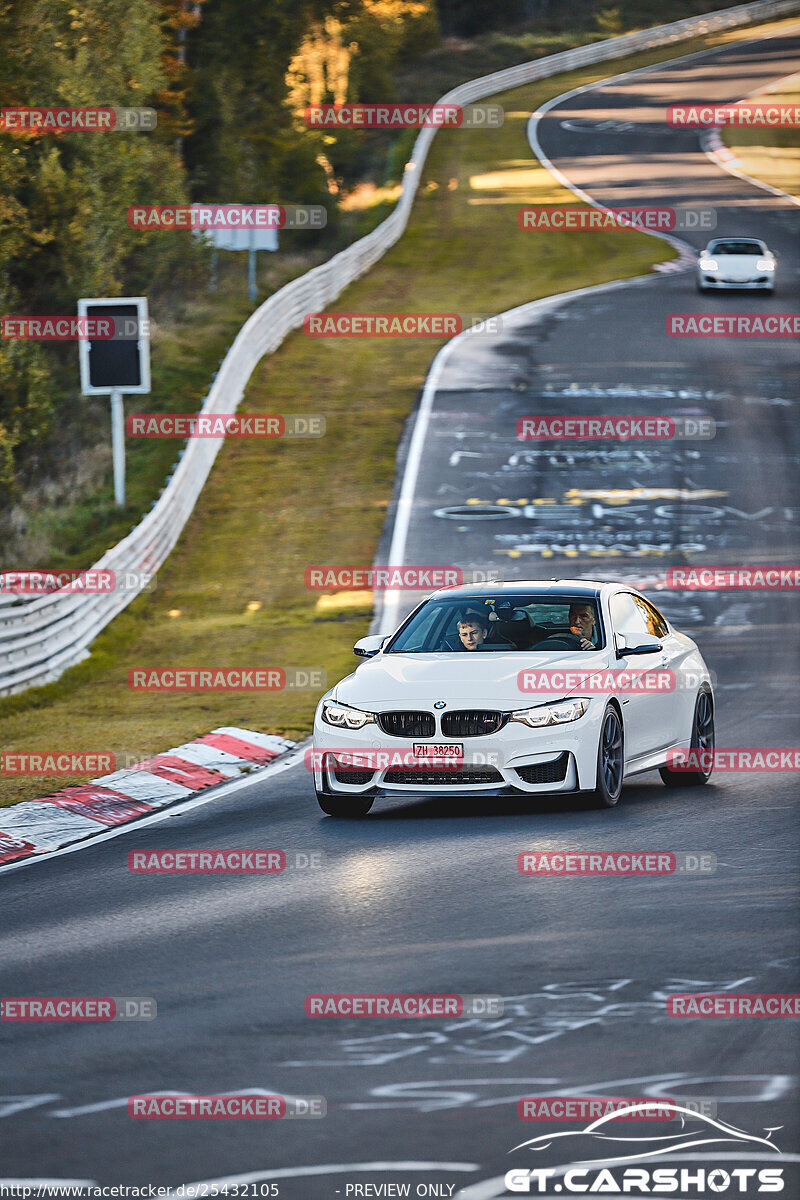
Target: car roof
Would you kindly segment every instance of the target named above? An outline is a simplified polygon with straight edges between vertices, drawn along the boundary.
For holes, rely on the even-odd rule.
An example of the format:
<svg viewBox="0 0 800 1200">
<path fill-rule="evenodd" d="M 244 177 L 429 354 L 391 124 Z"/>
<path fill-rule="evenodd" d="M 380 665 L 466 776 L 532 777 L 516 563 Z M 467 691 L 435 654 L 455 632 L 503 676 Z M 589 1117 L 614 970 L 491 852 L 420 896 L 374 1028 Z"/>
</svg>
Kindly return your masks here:
<svg viewBox="0 0 800 1200">
<path fill-rule="evenodd" d="M 536 591 L 544 595 L 551 594 L 573 598 L 596 598 L 603 589 L 616 589 L 626 586 L 606 581 L 595 581 L 580 579 L 527 579 L 465 585 L 440 589 L 433 593 L 434 597 L 455 597 L 464 598 L 485 596 L 487 591 L 494 593 L 503 592 Z"/>
<path fill-rule="evenodd" d="M 730 235 L 720 237 L 713 239 L 708 243 L 709 247 L 731 242 L 737 242 L 757 246 L 762 249 L 766 247 L 766 243 L 759 239 L 747 236 L 740 236 Z"/>
</svg>

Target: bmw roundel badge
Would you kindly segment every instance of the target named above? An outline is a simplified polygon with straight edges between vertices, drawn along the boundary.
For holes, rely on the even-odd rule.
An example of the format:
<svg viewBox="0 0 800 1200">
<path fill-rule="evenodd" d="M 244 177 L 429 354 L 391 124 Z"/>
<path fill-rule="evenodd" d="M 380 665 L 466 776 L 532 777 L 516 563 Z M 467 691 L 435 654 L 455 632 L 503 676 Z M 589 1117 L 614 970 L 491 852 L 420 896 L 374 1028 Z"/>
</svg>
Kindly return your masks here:
<svg viewBox="0 0 800 1200">
<path fill-rule="evenodd" d="M 433 707 L 438 710 L 440 710 L 446 707 L 446 702 L 439 700 L 434 703 Z"/>
</svg>

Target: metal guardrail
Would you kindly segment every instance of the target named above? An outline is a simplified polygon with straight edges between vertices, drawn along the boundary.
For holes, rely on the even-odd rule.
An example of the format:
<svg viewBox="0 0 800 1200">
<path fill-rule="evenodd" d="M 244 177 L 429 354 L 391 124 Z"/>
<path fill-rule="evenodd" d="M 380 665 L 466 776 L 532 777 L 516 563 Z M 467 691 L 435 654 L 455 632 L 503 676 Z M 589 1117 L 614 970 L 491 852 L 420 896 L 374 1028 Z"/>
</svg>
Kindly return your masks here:
<svg viewBox="0 0 800 1200">
<path fill-rule="evenodd" d="M 244 324 L 222 363 L 201 409 L 208 414 L 235 412 L 254 369 L 263 356 L 274 351 L 291 331 L 301 326 L 306 313 L 323 310 L 368 269 L 403 235 L 435 128 L 421 129 L 406 167 L 400 200 L 391 215 L 369 234 L 273 294 Z M 65 670 L 87 657 L 92 640 L 136 597 L 136 591 L 95 594 L 58 592 L 28 600 L 0 594 L 0 696 L 55 680 Z M 758 0 L 749 3 L 621 36 L 546 57 L 469 81 L 445 94 L 438 103 L 467 103 L 543 78 L 584 66 L 798 10 L 798 0 Z M 135 570 L 156 573 L 173 549 L 205 483 L 223 439 L 189 439 L 157 502 L 129 535 L 105 553 L 93 567 L 121 573 Z"/>
</svg>

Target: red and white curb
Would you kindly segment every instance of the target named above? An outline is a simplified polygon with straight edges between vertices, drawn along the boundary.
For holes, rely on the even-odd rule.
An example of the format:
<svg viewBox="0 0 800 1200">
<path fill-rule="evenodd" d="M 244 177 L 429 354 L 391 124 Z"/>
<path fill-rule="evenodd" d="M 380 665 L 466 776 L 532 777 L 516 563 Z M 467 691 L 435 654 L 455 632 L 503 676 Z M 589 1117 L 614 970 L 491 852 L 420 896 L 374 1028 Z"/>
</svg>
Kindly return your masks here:
<svg viewBox="0 0 800 1200">
<path fill-rule="evenodd" d="M 741 163 L 738 157 L 724 142 L 720 133 L 719 126 L 709 129 L 701 135 L 701 146 L 706 155 L 714 159 L 717 163 L 740 168 Z"/>
<path fill-rule="evenodd" d="M 291 740 L 233 727 L 220 727 L 199 738 L 87 783 L 66 788 L 42 800 L 28 801 L 0 811 L 0 865 L 52 851 L 149 814 L 175 802 L 188 799 L 202 791 L 264 766 L 295 746 Z"/>
</svg>

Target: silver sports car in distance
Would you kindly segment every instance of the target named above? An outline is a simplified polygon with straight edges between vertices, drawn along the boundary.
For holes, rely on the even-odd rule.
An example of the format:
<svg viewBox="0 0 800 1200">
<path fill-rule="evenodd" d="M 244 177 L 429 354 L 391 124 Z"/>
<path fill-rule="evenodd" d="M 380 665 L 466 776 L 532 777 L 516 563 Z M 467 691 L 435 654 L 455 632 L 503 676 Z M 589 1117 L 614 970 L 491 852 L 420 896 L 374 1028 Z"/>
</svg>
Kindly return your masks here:
<svg viewBox="0 0 800 1200">
<path fill-rule="evenodd" d="M 313 750 L 308 759 L 321 809 L 333 816 L 364 816 L 379 795 L 482 794 L 490 796 L 590 792 L 602 807 L 617 804 L 625 778 L 657 768 L 668 786 L 705 783 L 711 772 L 714 743 L 714 698 L 710 674 L 695 643 L 674 627 L 638 590 L 614 583 L 558 579 L 488 584 L 439 590 L 421 603 L 390 637 L 368 636 L 356 644 L 355 653 L 366 660 L 322 698 L 315 713 Z"/>
<path fill-rule="evenodd" d="M 711 240 L 699 256 L 697 266 L 697 288 L 702 292 L 713 290 L 774 290 L 776 267 L 775 257 L 763 241 L 749 238 L 734 237 Z"/>
</svg>

